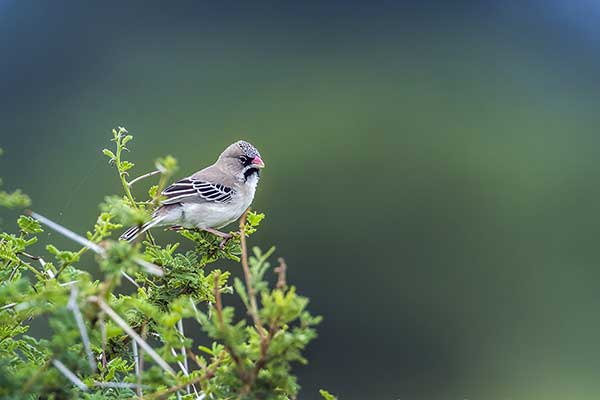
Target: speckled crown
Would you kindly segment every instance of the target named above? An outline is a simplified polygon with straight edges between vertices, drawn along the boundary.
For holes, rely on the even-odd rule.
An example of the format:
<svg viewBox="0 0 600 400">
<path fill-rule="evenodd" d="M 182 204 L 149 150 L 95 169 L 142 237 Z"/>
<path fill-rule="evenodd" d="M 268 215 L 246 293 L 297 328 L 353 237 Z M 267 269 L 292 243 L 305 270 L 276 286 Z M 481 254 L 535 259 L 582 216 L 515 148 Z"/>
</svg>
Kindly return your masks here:
<svg viewBox="0 0 600 400">
<path fill-rule="evenodd" d="M 241 148 L 245 155 L 251 158 L 253 158 L 257 156 L 260 157 L 260 155 L 258 151 L 254 146 L 247 142 L 242 140 L 241 139 L 238 143 L 239 147 Z"/>
</svg>

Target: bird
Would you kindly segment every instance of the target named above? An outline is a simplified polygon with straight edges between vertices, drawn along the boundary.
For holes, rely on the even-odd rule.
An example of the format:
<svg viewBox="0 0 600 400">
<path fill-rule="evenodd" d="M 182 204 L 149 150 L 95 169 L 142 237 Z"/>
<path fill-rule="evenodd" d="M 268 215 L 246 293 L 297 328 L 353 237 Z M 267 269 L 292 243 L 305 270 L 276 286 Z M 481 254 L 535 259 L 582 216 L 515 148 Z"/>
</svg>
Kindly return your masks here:
<svg viewBox="0 0 600 400">
<path fill-rule="evenodd" d="M 221 249 L 233 235 L 218 230 L 237 220 L 249 207 L 253 201 L 261 170 L 265 165 L 258 150 L 247 141 L 239 140 L 227 147 L 220 155 L 215 163 L 195 173 L 172 184 L 160 193 L 164 198 L 158 208 L 153 212 L 151 220 L 141 225 L 132 226 L 121 235 L 119 239 L 131 242 L 151 228 L 161 226 L 168 226 L 175 230 L 182 228 L 204 230 L 222 238 L 220 245 Z"/>
</svg>

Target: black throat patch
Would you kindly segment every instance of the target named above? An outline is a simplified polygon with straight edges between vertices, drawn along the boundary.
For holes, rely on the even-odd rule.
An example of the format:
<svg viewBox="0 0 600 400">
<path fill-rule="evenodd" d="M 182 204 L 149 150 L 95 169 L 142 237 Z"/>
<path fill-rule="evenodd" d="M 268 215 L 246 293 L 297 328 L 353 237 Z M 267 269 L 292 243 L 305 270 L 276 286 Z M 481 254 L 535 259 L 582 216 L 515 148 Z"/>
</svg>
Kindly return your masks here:
<svg viewBox="0 0 600 400">
<path fill-rule="evenodd" d="M 259 176 L 260 178 L 260 172 L 258 168 L 255 168 L 254 167 L 247 169 L 244 173 L 244 181 L 245 183 L 248 179 L 250 177 L 254 174 L 256 174 L 258 178 Z"/>
</svg>

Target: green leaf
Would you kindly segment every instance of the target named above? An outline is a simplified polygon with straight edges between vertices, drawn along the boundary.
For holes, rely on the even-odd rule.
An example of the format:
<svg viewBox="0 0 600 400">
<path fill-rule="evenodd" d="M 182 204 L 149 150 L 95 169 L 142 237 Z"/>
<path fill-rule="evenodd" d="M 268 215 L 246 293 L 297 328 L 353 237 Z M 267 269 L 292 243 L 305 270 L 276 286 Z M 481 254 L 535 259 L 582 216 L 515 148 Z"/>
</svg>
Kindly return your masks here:
<svg viewBox="0 0 600 400">
<path fill-rule="evenodd" d="M 130 141 L 134 138 L 133 137 L 132 135 L 126 135 L 122 140 L 122 146 L 124 146 Z M 122 128 L 124 132 L 128 132 L 127 131 Z"/>
<path fill-rule="evenodd" d="M 161 171 L 162 174 L 167 175 L 171 175 L 176 172 L 178 168 L 178 164 L 176 159 L 172 155 L 168 155 L 163 158 L 158 158 L 155 163 L 157 170 Z"/>
<path fill-rule="evenodd" d="M 120 168 L 121 172 L 125 172 L 134 167 L 135 164 L 131 162 L 127 161 L 121 161 L 120 166 Z"/>
<path fill-rule="evenodd" d="M 43 232 L 41 225 L 38 221 L 28 216 L 23 216 L 23 215 L 19 217 L 17 222 L 22 232 L 29 234 L 34 234 L 38 233 Z"/>
<path fill-rule="evenodd" d="M 149 197 L 152 198 L 156 197 L 156 196 L 158 193 L 158 185 L 153 185 L 149 188 L 148 193 Z"/>
<path fill-rule="evenodd" d="M 336 397 L 328 392 L 328 391 L 321 389 L 319 391 L 322 397 L 326 400 L 337 400 L 337 397 Z"/>
<path fill-rule="evenodd" d="M 22 193 L 20 189 L 18 189 L 13 192 L 9 193 L 5 191 L 0 191 L 0 206 L 12 209 L 19 208 L 25 208 L 31 206 L 31 200 L 28 195 Z"/>
<path fill-rule="evenodd" d="M 246 290 L 244 285 L 240 279 L 236 277 L 234 280 L 234 287 L 238 295 L 241 299 L 246 307 L 248 308 L 249 304 L 247 295 Z"/>
<path fill-rule="evenodd" d="M 150 216 L 148 212 L 141 208 L 134 208 L 129 205 L 126 199 L 116 196 L 106 196 L 104 202 L 100 204 L 100 209 L 105 213 L 107 213 L 123 225 L 129 226 L 132 225 L 141 225 L 150 219 Z"/>
<path fill-rule="evenodd" d="M 198 345 L 198 350 L 199 350 L 206 353 L 210 355 L 214 355 L 214 352 L 209 348 L 205 346 L 200 345 L 199 347 Z"/>
<path fill-rule="evenodd" d="M 77 253 L 69 251 L 62 251 L 50 244 L 46 246 L 46 250 L 50 253 L 55 256 L 56 259 L 63 262 L 68 264 L 75 263 L 79 261 L 79 256 Z"/>
<path fill-rule="evenodd" d="M 111 159 L 111 161 L 115 159 L 117 159 L 116 158 L 115 154 L 111 151 L 107 149 L 103 149 L 102 151 L 104 155 L 105 155 Z"/>
</svg>

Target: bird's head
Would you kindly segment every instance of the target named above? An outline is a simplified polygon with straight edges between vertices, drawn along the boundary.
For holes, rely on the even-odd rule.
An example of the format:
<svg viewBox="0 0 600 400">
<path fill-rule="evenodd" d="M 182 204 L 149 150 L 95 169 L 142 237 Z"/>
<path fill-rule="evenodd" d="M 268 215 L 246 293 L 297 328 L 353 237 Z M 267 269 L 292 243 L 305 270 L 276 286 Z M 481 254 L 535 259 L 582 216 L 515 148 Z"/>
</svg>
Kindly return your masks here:
<svg viewBox="0 0 600 400">
<path fill-rule="evenodd" d="M 264 163 L 257 149 L 251 144 L 243 140 L 240 140 L 227 147 L 219 157 L 217 163 L 220 164 L 223 169 L 244 181 L 254 174 L 259 175 L 259 170 L 264 168 Z"/>
</svg>

